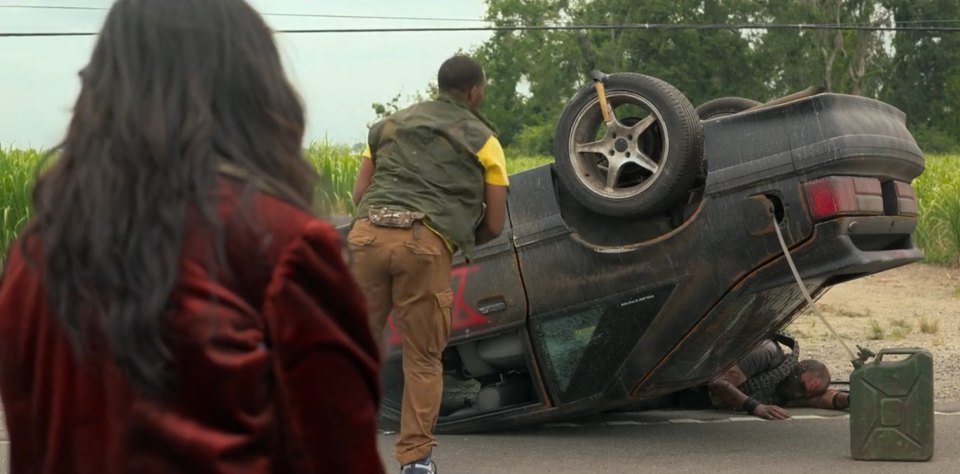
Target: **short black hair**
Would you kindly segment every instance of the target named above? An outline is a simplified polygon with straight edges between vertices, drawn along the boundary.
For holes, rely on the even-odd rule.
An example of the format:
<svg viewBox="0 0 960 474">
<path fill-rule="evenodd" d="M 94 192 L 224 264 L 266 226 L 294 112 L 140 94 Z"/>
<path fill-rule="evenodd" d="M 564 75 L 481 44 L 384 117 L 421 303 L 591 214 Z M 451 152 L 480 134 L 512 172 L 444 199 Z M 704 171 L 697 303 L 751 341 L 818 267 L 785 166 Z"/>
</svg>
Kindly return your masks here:
<svg viewBox="0 0 960 474">
<path fill-rule="evenodd" d="M 441 66 L 438 73 L 438 86 L 440 91 L 452 91 L 454 90 L 463 92 L 467 91 L 472 87 L 484 83 L 484 73 L 482 65 L 474 59 L 465 55 L 455 55 L 444 62 Z"/>
<path fill-rule="evenodd" d="M 801 372 L 805 372 L 813 374 L 818 379 L 823 382 L 825 390 L 831 384 L 831 376 L 827 367 L 820 361 L 813 359 L 807 359 L 800 362 Z"/>
</svg>

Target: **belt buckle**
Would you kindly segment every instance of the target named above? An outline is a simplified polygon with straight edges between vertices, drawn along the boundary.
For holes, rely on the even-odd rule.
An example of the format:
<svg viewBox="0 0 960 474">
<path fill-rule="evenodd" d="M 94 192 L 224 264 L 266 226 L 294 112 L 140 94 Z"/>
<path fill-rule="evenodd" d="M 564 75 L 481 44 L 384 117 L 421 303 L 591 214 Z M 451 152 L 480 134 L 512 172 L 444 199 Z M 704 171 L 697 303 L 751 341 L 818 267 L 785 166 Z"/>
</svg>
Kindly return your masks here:
<svg viewBox="0 0 960 474">
<path fill-rule="evenodd" d="M 420 212 L 393 210 L 386 208 L 373 208 L 368 211 L 368 218 L 372 224 L 382 227 L 399 228 L 411 228 L 415 222 L 423 218 L 424 214 Z"/>
</svg>

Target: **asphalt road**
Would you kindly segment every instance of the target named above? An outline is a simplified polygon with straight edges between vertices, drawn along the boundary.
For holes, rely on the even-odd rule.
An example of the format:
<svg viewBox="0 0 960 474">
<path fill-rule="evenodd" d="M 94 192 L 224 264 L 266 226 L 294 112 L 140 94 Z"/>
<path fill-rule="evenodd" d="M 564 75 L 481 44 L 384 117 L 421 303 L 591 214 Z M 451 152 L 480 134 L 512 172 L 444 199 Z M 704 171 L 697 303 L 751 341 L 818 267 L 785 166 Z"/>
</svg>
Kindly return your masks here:
<svg viewBox="0 0 960 474">
<path fill-rule="evenodd" d="M 610 415 L 579 420 L 574 423 L 543 426 L 524 430 L 494 434 L 440 436 L 434 456 L 441 474 L 480 474 L 653 473 L 768 473 L 772 472 L 935 473 L 942 474 L 960 471 L 960 404 L 952 404 L 947 413 L 941 405 L 935 418 L 935 451 L 933 459 L 927 462 L 869 462 L 852 460 L 849 447 L 849 421 L 847 416 L 820 410 L 793 410 L 794 419 L 780 422 L 763 421 L 726 412 L 652 412 Z M 398 466 L 391 456 L 395 435 L 380 435 L 380 453 L 388 472 L 398 472 Z"/>
<path fill-rule="evenodd" d="M 960 403 L 941 403 L 937 405 L 935 453 L 932 461 L 915 463 L 868 462 L 851 460 L 849 448 L 849 421 L 845 414 L 821 410 L 794 409 L 794 420 L 771 422 L 722 411 L 654 411 L 605 415 L 509 432 L 475 435 L 442 435 L 435 456 L 441 474 L 460 474 L 673 473 L 765 473 L 774 472 L 931 473 L 944 474 L 957 471 L 960 464 Z M 395 434 L 382 434 L 379 439 L 381 456 L 388 472 L 399 472 L 391 456 Z M 7 474 L 8 451 L 0 410 L 0 474 Z"/>
</svg>

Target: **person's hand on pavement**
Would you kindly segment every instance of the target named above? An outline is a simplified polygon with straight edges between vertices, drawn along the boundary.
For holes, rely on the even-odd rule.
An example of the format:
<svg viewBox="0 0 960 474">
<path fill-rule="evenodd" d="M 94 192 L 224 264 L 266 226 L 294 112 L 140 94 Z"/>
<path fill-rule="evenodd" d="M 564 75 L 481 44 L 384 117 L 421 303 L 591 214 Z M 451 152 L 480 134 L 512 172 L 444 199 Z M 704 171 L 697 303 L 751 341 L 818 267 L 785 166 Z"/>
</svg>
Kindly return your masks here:
<svg viewBox="0 0 960 474">
<path fill-rule="evenodd" d="M 768 405 L 760 404 L 755 408 L 753 413 L 755 416 L 769 420 L 782 420 L 789 419 L 791 416 L 787 410 L 775 405 Z"/>
</svg>

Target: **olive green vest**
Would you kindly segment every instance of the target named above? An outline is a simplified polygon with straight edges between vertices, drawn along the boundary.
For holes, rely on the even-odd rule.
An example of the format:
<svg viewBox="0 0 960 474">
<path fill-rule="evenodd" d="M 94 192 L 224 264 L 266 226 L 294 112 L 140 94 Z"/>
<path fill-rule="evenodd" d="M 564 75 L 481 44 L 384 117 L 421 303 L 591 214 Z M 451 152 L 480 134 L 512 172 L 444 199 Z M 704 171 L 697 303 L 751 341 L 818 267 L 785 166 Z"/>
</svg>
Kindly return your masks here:
<svg viewBox="0 0 960 474">
<path fill-rule="evenodd" d="M 484 193 L 484 169 L 476 154 L 494 133 L 492 125 L 465 104 L 447 96 L 442 96 L 437 100 L 422 102 L 394 114 L 373 125 L 370 130 L 368 140 L 374 160 L 375 170 L 372 180 L 357 209 L 358 217 L 366 216 L 370 208 L 384 207 L 398 210 L 419 211 L 426 214 L 426 223 L 469 257 L 475 245 L 475 231 L 482 217 Z"/>
</svg>

